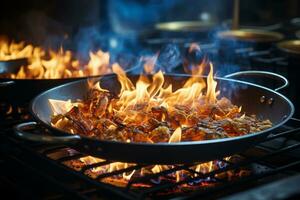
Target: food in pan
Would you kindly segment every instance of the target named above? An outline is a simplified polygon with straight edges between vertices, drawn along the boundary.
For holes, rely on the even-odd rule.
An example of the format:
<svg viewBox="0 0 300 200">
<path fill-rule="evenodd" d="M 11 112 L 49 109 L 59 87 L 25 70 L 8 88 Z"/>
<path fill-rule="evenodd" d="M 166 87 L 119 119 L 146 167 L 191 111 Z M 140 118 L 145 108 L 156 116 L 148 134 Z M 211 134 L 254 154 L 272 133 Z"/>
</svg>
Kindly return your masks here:
<svg viewBox="0 0 300 200">
<path fill-rule="evenodd" d="M 224 97 L 219 97 L 220 93 L 217 89 L 217 83 L 214 79 L 213 74 L 213 67 L 211 63 L 203 62 L 200 67 L 194 68 L 194 75 L 186 81 L 181 88 L 174 90 L 171 84 L 166 85 L 163 73 L 159 72 L 155 73 L 151 78 L 141 75 L 135 85 L 131 81 L 126 74 L 117 64 L 113 65 L 113 70 L 117 75 L 121 88 L 119 94 L 115 95 L 106 89 L 102 89 L 99 82 L 91 86 L 86 99 L 75 102 L 54 100 L 53 98 L 49 100 L 54 112 L 51 123 L 55 127 L 71 133 L 82 135 L 102 140 L 145 143 L 153 143 L 191 141 L 197 141 L 233 137 L 258 132 L 272 127 L 272 122 L 267 119 L 259 119 L 258 117 L 244 113 L 242 107 L 232 104 L 228 98 Z M 206 79 L 197 75 L 201 74 L 205 66 L 209 67 L 210 71 Z"/>
</svg>

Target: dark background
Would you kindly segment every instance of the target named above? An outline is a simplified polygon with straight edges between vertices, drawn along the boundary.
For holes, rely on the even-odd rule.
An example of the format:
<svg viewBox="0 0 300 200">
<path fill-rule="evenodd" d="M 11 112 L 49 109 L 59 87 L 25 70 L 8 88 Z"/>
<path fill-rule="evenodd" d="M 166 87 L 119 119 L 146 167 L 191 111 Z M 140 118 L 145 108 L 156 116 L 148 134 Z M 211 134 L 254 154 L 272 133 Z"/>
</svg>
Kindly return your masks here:
<svg viewBox="0 0 300 200">
<path fill-rule="evenodd" d="M 8 35 L 11 38 L 18 40 L 24 39 L 31 42 L 48 46 L 54 46 L 65 42 L 67 46 L 66 39 L 72 40 L 72 43 L 77 42 L 80 38 L 84 38 L 93 31 L 98 31 L 99 36 L 116 33 L 125 37 L 133 37 L 152 29 L 155 23 L 162 21 L 187 20 L 201 20 L 201 17 L 209 16 L 209 20 L 213 20 L 219 24 L 230 21 L 232 14 L 232 0 L 175 0 L 171 1 L 165 0 L 113 0 L 109 1 L 97 0 L 50 0 L 46 1 L 32 0 L 24 1 L 1 1 L 0 16 L 0 34 Z M 300 6 L 298 0 L 241 0 L 241 24 L 246 25 L 270 25 L 286 21 L 287 20 L 299 16 Z M 95 39 L 94 36 L 89 39 Z"/>
</svg>

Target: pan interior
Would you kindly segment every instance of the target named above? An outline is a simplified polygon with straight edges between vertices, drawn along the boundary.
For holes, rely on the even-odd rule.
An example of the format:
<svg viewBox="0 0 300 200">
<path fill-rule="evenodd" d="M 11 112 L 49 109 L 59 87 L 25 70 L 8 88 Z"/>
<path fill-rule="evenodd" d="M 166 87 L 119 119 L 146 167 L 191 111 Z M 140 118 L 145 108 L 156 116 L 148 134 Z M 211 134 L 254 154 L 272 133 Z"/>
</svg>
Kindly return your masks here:
<svg viewBox="0 0 300 200">
<path fill-rule="evenodd" d="M 230 99 L 234 105 L 242 106 L 242 111 L 249 115 L 253 114 L 262 119 L 270 119 L 274 126 L 278 125 L 293 113 L 293 107 L 289 100 L 280 94 L 266 88 L 242 82 L 225 79 L 216 78 L 222 95 Z M 45 124 L 50 125 L 52 111 L 48 99 L 67 100 L 71 99 L 73 101 L 85 98 L 89 88 L 86 80 L 82 80 L 63 85 L 49 90 L 39 95 L 33 100 L 31 108 L 34 115 Z M 114 94 L 118 94 L 120 87 L 115 75 L 110 77 L 104 77 L 101 81 L 101 86 L 106 89 L 110 90 Z M 189 76 L 184 76 L 166 75 L 165 79 L 167 83 L 172 83 L 175 89 L 181 87 L 188 77 Z M 136 83 L 138 76 L 129 76 L 132 81 Z M 265 100 L 263 103 L 261 100 L 264 95 Z"/>
</svg>

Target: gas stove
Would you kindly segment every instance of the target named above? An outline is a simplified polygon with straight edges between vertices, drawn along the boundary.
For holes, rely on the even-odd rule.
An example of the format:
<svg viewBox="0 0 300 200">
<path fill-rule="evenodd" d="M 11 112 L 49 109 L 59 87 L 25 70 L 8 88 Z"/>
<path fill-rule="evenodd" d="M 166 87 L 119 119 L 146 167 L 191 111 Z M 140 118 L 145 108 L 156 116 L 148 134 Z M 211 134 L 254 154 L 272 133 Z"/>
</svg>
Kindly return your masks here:
<svg viewBox="0 0 300 200">
<path fill-rule="evenodd" d="M 299 198 L 300 194 L 297 183 L 300 179 L 299 167 L 300 163 L 300 120 L 295 118 L 289 120 L 287 124 L 273 131 L 271 135 L 262 143 L 244 152 L 223 159 L 211 161 L 210 170 L 196 170 L 200 163 L 176 165 L 161 169 L 155 173 L 146 173 L 126 179 L 124 177 L 129 177 L 133 171 L 143 171 L 154 166 L 136 164 L 99 173 L 105 166 L 115 166 L 116 162 L 107 160 L 90 158 L 90 156 L 64 145 L 49 145 L 23 141 L 16 137 L 13 130 L 13 126 L 20 123 L 33 120 L 27 109 L 27 104 L 16 108 L 1 104 L 2 113 L 7 113 L 1 116 L 0 131 L 1 142 L 0 153 L 1 158 L 0 167 L 1 178 L 0 180 L 4 193 L 14 199 L 64 199 L 68 198 L 83 199 L 212 199 L 220 198 L 227 199 L 265 199 L 280 198 L 284 199 Z M 219 57 L 220 51 L 213 43 L 200 44 L 202 49 L 213 62 L 222 76 L 227 73 L 243 70 L 264 70 L 279 73 L 289 78 L 293 77 L 290 69 L 293 63 L 289 58 L 281 55 L 273 48 L 261 50 L 250 48 L 244 48 L 234 49 L 234 57 Z M 296 102 L 293 92 L 297 86 L 292 78 L 290 89 L 284 93 L 292 97 L 292 101 Z M 47 130 L 38 127 L 34 132 L 40 134 L 50 134 Z M 183 73 L 182 68 L 175 68 L 174 72 Z M 226 71 L 226 66 L 230 66 L 230 71 Z M 175 178 L 182 173 L 180 179 Z M 88 158 L 89 162 L 82 162 Z"/>
</svg>

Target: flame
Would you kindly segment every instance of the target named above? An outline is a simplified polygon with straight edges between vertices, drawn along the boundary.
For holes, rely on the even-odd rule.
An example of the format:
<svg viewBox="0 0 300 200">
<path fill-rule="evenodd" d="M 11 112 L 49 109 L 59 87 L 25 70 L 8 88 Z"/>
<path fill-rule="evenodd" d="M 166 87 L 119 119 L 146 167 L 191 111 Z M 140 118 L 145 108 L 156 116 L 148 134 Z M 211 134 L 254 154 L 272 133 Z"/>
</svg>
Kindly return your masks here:
<svg viewBox="0 0 300 200">
<path fill-rule="evenodd" d="M 139 176 L 143 176 L 145 172 L 150 173 L 156 174 L 157 173 L 174 168 L 174 166 L 172 165 L 154 165 L 154 166 L 148 169 L 143 168 L 139 171 L 135 170 L 130 171 L 126 173 L 122 173 L 120 178 L 121 178 L 126 181 L 130 181 L 134 175 Z M 119 162 L 116 162 L 105 165 L 102 165 L 98 167 L 91 168 L 91 172 L 96 174 L 109 173 L 128 168 L 129 167 L 135 166 L 137 164 Z M 210 162 L 198 164 L 191 168 L 192 169 L 199 173 L 204 173 L 202 174 L 208 173 L 218 168 L 217 164 L 219 164 L 214 161 L 208 161 Z M 91 156 L 85 156 L 78 159 L 85 165 L 91 165 L 93 164 L 105 162 L 103 159 Z M 174 179 L 177 183 L 178 182 L 183 179 L 186 175 L 186 172 L 182 170 L 179 170 L 174 173 Z M 180 133 L 180 129 L 178 129 L 176 133 L 174 134 L 179 133 Z M 193 174 L 196 178 L 199 174 Z"/>
<path fill-rule="evenodd" d="M 12 60 L 22 58 L 27 58 L 31 56 L 32 56 L 33 51 L 34 47 L 31 45 L 25 45 L 25 42 L 21 42 L 17 43 L 13 41 L 11 42 L 7 39 L 2 37 L 1 39 L 0 37 L 0 60 L 3 61 Z"/>
<path fill-rule="evenodd" d="M 29 58 L 29 65 L 21 67 L 21 68 L 17 74 L 11 74 L 11 78 L 24 79 L 28 78 L 33 79 L 52 79 L 67 78 L 88 76 L 92 76 L 105 74 L 111 72 L 109 60 L 109 53 L 98 50 L 96 53 L 90 52 L 90 59 L 88 63 L 82 67 L 80 61 L 74 58 L 71 51 L 66 51 L 62 48 L 57 52 L 50 50 L 48 59 L 46 56 L 47 55 L 46 51 L 40 48 L 35 48 L 32 57 Z"/>
<path fill-rule="evenodd" d="M 112 68 L 113 72 L 117 74 L 121 87 L 118 100 L 114 109 L 117 115 L 126 123 L 130 123 L 134 121 L 138 118 L 141 123 L 148 118 L 142 116 L 141 110 L 147 112 L 154 106 L 162 106 L 168 109 L 171 113 L 175 106 L 182 105 L 191 105 L 191 108 L 197 110 L 201 101 L 205 100 L 205 104 L 213 104 L 217 101 L 218 92 L 216 91 L 217 83 L 214 79 L 213 74 L 213 67 L 212 63 L 207 63 L 205 59 L 200 65 L 193 67 L 192 73 L 192 77 L 186 81 L 182 88 L 172 91 L 172 84 L 163 87 L 165 83 L 165 78 L 162 72 L 160 71 L 154 74 L 151 79 L 144 75 L 140 76 L 136 84 L 133 84 L 121 67 L 115 63 Z M 210 67 L 210 71 L 206 81 L 201 75 L 208 64 Z M 186 125 L 184 122 L 180 125 Z M 206 88 L 206 94 L 204 93 Z"/>
<path fill-rule="evenodd" d="M 216 91 L 217 83 L 214 79 L 213 76 L 213 66 L 211 62 L 210 65 L 210 70 L 209 74 L 207 78 L 207 95 L 206 93 L 207 100 L 210 104 L 214 104 L 216 100 L 217 95 Z"/>
<path fill-rule="evenodd" d="M 0 38 L 0 60 L 4 61 L 17 59 L 20 58 L 27 58 L 29 64 L 25 66 L 21 66 L 18 72 L 14 74 L 8 74 L 9 78 L 18 79 L 54 79 L 67 78 L 102 75 L 113 72 L 111 71 L 110 57 L 109 53 L 101 50 L 94 52 L 89 52 L 89 59 L 87 63 L 83 63 L 78 59 L 74 56 L 72 52 L 68 50 L 65 50 L 61 47 L 58 51 L 50 50 L 46 50 L 38 46 L 34 46 L 31 44 L 25 45 L 25 42 L 16 43 L 14 42 L 10 42 L 6 39 Z"/>
<path fill-rule="evenodd" d="M 86 67 L 88 72 L 90 73 L 88 74 L 94 76 L 96 75 L 103 74 L 111 72 L 111 70 L 109 67 L 109 62 L 110 56 L 108 52 L 104 52 L 100 50 L 99 49 L 96 53 L 90 52 L 90 59 Z"/>
<path fill-rule="evenodd" d="M 84 157 L 80 157 L 82 158 L 78 159 L 87 165 L 96 164 L 94 163 L 104 162 L 104 160 L 102 159 L 90 156 L 86 156 Z"/>
<path fill-rule="evenodd" d="M 182 141 L 181 140 L 181 135 L 182 131 L 180 127 L 178 127 L 174 132 L 170 138 L 169 141 L 169 143 L 174 143 Z"/>
<path fill-rule="evenodd" d="M 75 106 L 78 106 L 78 103 L 72 103 L 71 100 L 64 101 L 62 100 L 49 99 L 49 102 L 52 110 L 55 115 L 62 114 L 64 114 L 69 111 Z"/>
<path fill-rule="evenodd" d="M 192 75 L 184 84 L 181 88 L 174 90 L 172 85 L 165 82 L 164 74 L 160 71 L 154 74 L 150 77 L 143 75 L 141 75 L 135 84 L 128 78 L 125 72 L 118 63 L 114 63 L 111 68 L 116 75 L 121 86 L 117 101 L 108 105 L 108 111 L 120 119 L 125 124 L 140 125 L 149 120 L 148 119 L 146 113 L 151 112 L 152 107 L 162 107 L 167 110 L 168 113 L 174 113 L 180 115 L 179 123 L 182 128 L 190 125 L 189 116 L 184 113 L 180 114 L 181 111 L 176 108 L 179 106 L 187 107 L 193 111 L 189 113 L 196 114 L 205 111 L 205 107 L 214 105 L 217 100 L 218 92 L 216 91 L 217 83 L 214 79 L 213 72 L 213 65 L 205 60 L 198 65 L 193 67 L 192 71 Z M 106 57 L 102 60 L 109 60 L 109 55 L 102 52 L 95 54 L 91 53 L 92 59 L 88 66 L 92 66 L 91 62 L 96 63 L 94 66 L 101 66 L 101 61 L 95 58 L 96 55 Z M 55 112 L 54 113 L 62 112 L 62 105 L 56 105 L 59 101 L 49 100 Z M 101 88 L 100 83 L 94 83 L 90 81 L 88 83 L 90 87 L 102 91 L 108 91 Z M 202 75 L 204 70 L 208 65 L 210 70 L 206 80 Z M 63 111 L 65 111 L 73 106 L 67 101 Z M 68 62 L 70 61 L 70 57 L 59 60 Z M 175 129 L 179 127 L 179 125 L 173 124 L 173 128 Z M 151 138 L 147 138 L 147 142 L 153 142 Z M 175 130 L 175 136 L 180 130 Z M 163 113 L 161 117 L 165 118 L 166 117 Z M 60 100 L 59 104 L 64 104 Z M 173 138 L 169 141 L 173 142 Z M 149 64 L 147 61 L 145 65 Z"/>
</svg>

